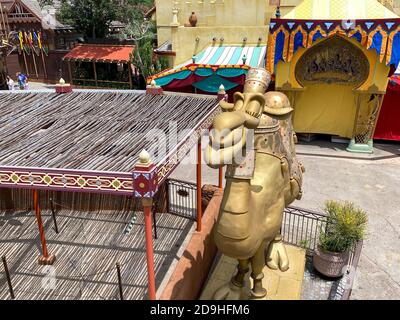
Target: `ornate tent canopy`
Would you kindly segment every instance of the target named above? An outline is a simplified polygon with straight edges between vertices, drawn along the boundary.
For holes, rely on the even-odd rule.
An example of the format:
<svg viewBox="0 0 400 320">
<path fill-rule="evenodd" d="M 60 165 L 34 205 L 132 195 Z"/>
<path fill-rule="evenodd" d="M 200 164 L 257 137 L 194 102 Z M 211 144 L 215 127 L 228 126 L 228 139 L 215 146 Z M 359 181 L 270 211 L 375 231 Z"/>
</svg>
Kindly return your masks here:
<svg viewBox="0 0 400 320">
<path fill-rule="evenodd" d="M 227 91 L 243 84 L 245 76 L 250 68 L 264 66 L 266 51 L 266 46 L 210 46 L 190 60 L 172 69 L 167 70 L 148 78 L 148 84 L 154 79 L 157 84 L 167 90 L 173 90 L 192 85 L 199 90 L 210 93 L 217 93 L 222 83 Z"/>
<path fill-rule="evenodd" d="M 397 15 L 377 1 L 375 0 L 305 0 L 294 8 L 284 16 L 281 18 L 288 19 L 326 20 L 325 19 L 331 20 L 352 19 L 375 19 L 379 18 L 384 19 L 388 19 L 397 18 Z"/>
<path fill-rule="evenodd" d="M 355 39 L 368 49 L 376 50 L 382 64 L 392 65 L 395 70 L 400 63 L 400 18 L 375 0 L 337 0 L 333 1 L 321 0 L 305 0 L 281 19 L 271 19 L 267 59 L 267 70 L 273 72 L 278 61 L 290 61 L 300 47 L 309 48 L 319 39 L 339 35 Z"/>
<path fill-rule="evenodd" d="M 0 170 L 0 188 L 20 188 L 117 194 L 141 197 L 135 184 L 138 180 L 154 176 L 155 189 L 174 169 L 193 146 L 197 144 L 199 131 L 210 127 L 215 115 L 220 112 L 215 98 L 185 95 L 153 95 L 132 91 L 76 90 L 72 93 L 59 95 L 52 91 L 0 93 Z M 134 168 L 140 153 L 145 148 L 153 157 L 154 166 L 147 177 L 136 174 Z M 177 134 L 186 134 L 179 139 L 171 139 L 167 135 L 173 122 L 177 124 Z M 160 145 L 165 146 L 166 154 L 158 159 L 154 159 Z M 164 134 L 156 135 L 155 129 Z"/>
</svg>

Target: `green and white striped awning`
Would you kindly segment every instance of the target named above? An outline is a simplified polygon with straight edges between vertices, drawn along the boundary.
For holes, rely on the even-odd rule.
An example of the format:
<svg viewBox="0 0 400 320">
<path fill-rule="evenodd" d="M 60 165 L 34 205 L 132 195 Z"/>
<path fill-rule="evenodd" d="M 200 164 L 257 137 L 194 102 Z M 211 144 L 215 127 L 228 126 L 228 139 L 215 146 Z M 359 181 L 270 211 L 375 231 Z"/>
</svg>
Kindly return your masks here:
<svg viewBox="0 0 400 320">
<path fill-rule="evenodd" d="M 192 74 L 207 76 L 207 69 L 211 72 L 222 73 L 226 76 L 230 73 L 233 76 L 247 73 L 250 68 L 265 67 L 266 55 L 266 46 L 260 46 L 210 46 L 196 55 L 186 62 L 148 78 L 147 81 L 150 84 L 152 80 L 156 81 L 159 86 L 166 86 L 176 80 L 184 80 Z"/>
<path fill-rule="evenodd" d="M 266 46 L 211 46 L 194 57 L 195 63 L 203 65 L 220 65 L 224 66 L 229 65 L 239 65 L 246 64 L 252 68 L 261 67 L 265 67 Z M 191 59 L 189 62 L 190 63 L 194 62 Z"/>
</svg>

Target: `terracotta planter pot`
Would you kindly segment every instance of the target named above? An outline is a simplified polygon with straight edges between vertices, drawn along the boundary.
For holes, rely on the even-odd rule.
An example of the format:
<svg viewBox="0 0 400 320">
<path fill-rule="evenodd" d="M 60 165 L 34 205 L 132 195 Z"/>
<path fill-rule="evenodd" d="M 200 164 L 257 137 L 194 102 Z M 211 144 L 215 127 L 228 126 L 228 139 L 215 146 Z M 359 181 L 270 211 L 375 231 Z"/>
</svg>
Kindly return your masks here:
<svg viewBox="0 0 400 320">
<path fill-rule="evenodd" d="M 324 252 L 319 246 L 315 252 L 313 258 L 313 264 L 315 269 L 322 274 L 328 277 L 335 278 L 343 276 L 345 271 L 344 267 L 348 264 L 350 254 L 347 252 L 342 253 Z"/>
</svg>

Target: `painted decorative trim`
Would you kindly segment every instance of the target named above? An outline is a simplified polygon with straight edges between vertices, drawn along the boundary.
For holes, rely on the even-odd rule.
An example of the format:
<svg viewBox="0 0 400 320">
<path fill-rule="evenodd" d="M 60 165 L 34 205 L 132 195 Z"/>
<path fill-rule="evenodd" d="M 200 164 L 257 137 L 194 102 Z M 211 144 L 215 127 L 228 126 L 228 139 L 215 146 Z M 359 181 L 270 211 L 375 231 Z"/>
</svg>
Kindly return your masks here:
<svg viewBox="0 0 400 320">
<path fill-rule="evenodd" d="M 320 39 L 327 38 L 337 35 L 356 39 L 360 44 L 368 49 L 375 50 L 380 58 L 380 62 L 392 65 L 395 69 L 400 63 L 400 19 L 352 20 L 354 21 L 336 20 L 325 20 L 271 19 L 268 43 L 267 59 L 266 63 L 268 71 L 274 73 L 276 64 L 281 60 L 286 62 L 290 62 L 297 51 L 300 47 L 307 48 L 311 47 L 314 43 Z"/>
<path fill-rule="evenodd" d="M 152 81 L 155 80 L 168 76 L 179 73 L 183 71 L 189 71 L 191 72 L 188 76 L 193 73 L 198 69 L 209 69 L 213 71 L 211 72 L 216 72 L 217 70 L 224 69 L 238 69 L 247 70 L 251 69 L 251 67 L 247 65 L 243 64 L 239 65 L 214 65 L 198 64 L 194 64 L 192 63 L 179 68 L 173 69 L 167 69 L 157 74 L 151 76 L 147 78 L 147 84 L 151 84 Z"/>
<path fill-rule="evenodd" d="M 129 195 L 133 195 L 133 179 L 132 174 L 82 171 L 70 170 L 65 170 L 34 168 L 16 168 L 0 167 L 0 187 L 16 188 L 41 189 L 64 191 L 93 192 L 96 193 L 115 193 Z"/>
<path fill-rule="evenodd" d="M 134 196 L 137 198 L 153 198 L 158 190 L 157 175 L 157 168 L 155 165 L 145 166 L 142 167 L 139 165 L 135 167 L 133 174 L 134 186 Z"/>
</svg>

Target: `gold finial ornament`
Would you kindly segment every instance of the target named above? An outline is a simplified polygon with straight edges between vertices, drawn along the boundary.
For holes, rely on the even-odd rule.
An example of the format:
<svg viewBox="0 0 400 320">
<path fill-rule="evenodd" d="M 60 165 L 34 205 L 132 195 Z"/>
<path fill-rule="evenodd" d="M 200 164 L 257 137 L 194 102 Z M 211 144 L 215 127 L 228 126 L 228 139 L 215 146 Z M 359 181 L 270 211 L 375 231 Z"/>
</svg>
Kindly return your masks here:
<svg viewBox="0 0 400 320">
<path fill-rule="evenodd" d="M 269 85 L 271 81 L 271 74 L 266 70 L 262 68 L 256 68 L 254 69 L 250 69 L 247 75 L 247 76 L 244 88 L 244 92 L 249 93 L 260 93 L 264 94 L 268 88 Z"/>
<path fill-rule="evenodd" d="M 264 112 L 265 112 L 271 115 L 278 115 L 276 116 L 285 115 L 290 113 L 294 110 L 293 109 L 290 104 L 288 97 L 284 94 L 280 92 L 269 92 L 264 95 L 266 103 L 265 102 Z"/>
<path fill-rule="evenodd" d="M 141 153 L 139 155 L 139 161 L 141 165 L 147 165 L 151 163 L 150 159 L 150 155 L 144 148 Z"/>
</svg>

